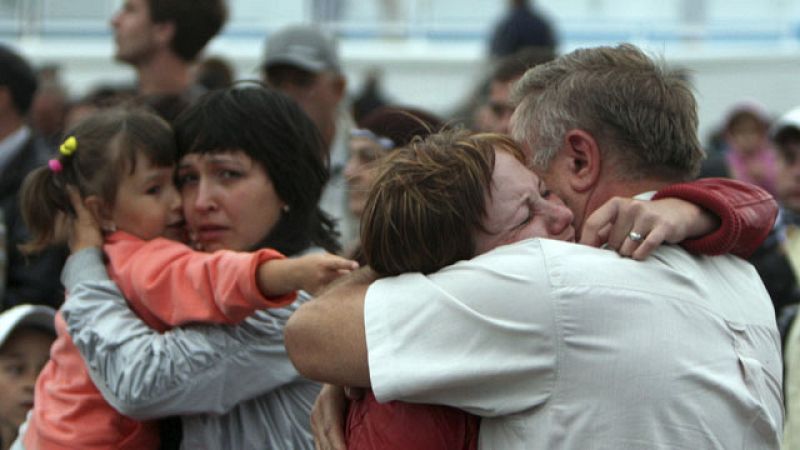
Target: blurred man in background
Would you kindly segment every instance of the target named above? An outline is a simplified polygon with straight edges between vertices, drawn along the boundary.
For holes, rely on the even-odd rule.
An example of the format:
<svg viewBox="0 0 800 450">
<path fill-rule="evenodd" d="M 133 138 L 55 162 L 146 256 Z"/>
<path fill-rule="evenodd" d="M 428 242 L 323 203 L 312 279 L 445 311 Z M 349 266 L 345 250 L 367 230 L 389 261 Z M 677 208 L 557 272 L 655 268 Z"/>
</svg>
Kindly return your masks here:
<svg viewBox="0 0 800 450">
<path fill-rule="evenodd" d="M 204 88 L 194 83 L 190 68 L 198 55 L 212 38 L 217 35 L 227 19 L 227 8 L 224 0 L 125 0 L 121 8 L 111 20 L 114 34 L 116 59 L 132 66 L 136 70 L 139 95 L 160 114 L 169 120 L 205 92 Z"/>
<path fill-rule="evenodd" d="M 329 155 L 331 176 L 320 203 L 322 209 L 341 223 L 340 229 L 352 229 L 352 224 L 342 222 L 347 221 L 346 194 L 343 178 L 343 170 L 348 158 L 347 144 L 352 121 L 342 106 L 345 97 L 347 83 L 341 67 L 337 44 L 334 38 L 309 25 L 294 25 L 282 29 L 267 37 L 265 55 L 262 67 L 262 78 L 265 83 L 283 92 L 295 100 L 318 127 Z"/>
<path fill-rule="evenodd" d="M 58 307 L 63 301 L 63 293 L 59 279 L 61 268 L 66 258 L 66 248 L 52 248 L 26 259 L 17 247 L 30 237 L 20 214 L 18 192 L 25 177 L 29 172 L 45 163 L 52 153 L 52 149 L 36 136 L 26 124 L 27 115 L 30 110 L 37 87 L 36 75 L 27 61 L 7 47 L 0 46 L 0 205 L 6 231 L 7 271 L 5 295 L 0 299 L 0 310 L 24 303 L 36 303 Z"/>
</svg>

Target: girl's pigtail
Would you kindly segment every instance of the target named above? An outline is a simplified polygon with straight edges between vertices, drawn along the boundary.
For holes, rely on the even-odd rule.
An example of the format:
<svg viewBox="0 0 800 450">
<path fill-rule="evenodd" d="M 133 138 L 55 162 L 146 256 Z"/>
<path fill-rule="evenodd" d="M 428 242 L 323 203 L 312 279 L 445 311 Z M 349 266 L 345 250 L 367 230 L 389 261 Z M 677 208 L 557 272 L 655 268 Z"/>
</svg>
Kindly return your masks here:
<svg viewBox="0 0 800 450">
<path fill-rule="evenodd" d="M 23 253 L 29 254 L 38 252 L 50 245 L 64 243 L 65 238 L 62 232 L 67 214 L 73 214 L 65 184 L 61 179 L 65 175 L 61 171 L 61 162 L 57 159 L 53 159 L 47 166 L 41 167 L 30 173 L 23 182 L 20 193 L 21 211 L 23 219 L 31 235 L 29 241 L 19 247 Z M 58 165 L 58 170 L 54 169 L 53 165 Z"/>
</svg>

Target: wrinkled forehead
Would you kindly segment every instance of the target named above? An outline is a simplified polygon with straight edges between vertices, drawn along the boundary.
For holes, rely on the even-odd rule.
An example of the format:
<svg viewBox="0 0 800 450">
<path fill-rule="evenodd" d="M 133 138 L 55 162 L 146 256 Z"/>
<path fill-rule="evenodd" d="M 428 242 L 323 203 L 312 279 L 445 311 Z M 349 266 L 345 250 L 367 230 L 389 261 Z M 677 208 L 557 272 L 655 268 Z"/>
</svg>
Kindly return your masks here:
<svg viewBox="0 0 800 450">
<path fill-rule="evenodd" d="M 538 186 L 539 182 L 539 176 L 524 163 L 517 159 L 514 155 L 507 151 L 499 148 L 496 153 L 494 169 L 492 173 L 493 189 L 508 191 L 517 191 L 529 189 L 531 185 Z"/>
</svg>

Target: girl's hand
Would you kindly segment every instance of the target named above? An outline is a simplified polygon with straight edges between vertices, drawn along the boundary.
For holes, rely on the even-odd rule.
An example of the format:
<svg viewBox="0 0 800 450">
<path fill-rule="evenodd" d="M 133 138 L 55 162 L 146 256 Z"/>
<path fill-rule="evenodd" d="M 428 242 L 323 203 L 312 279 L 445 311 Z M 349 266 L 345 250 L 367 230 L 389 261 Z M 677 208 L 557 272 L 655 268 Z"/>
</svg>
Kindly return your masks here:
<svg viewBox="0 0 800 450">
<path fill-rule="evenodd" d="M 295 258 L 279 259 L 271 260 L 264 263 L 259 267 L 257 275 L 257 283 L 262 294 L 268 297 L 283 295 L 298 290 L 304 290 L 311 294 L 318 294 L 320 290 L 336 279 L 353 271 L 358 268 L 358 263 L 342 257 L 327 253 L 315 253 Z"/>
<path fill-rule="evenodd" d="M 719 219 L 713 214 L 690 202 L 675 198 L 668 198 L 651 201 L 643 201 L 627 198 L 615 197 L 593 212 L 584 224 L 581 234 L 580 243 L 597 247 L 605 245 L 623 255 L 642 261 L 653 252 L 656 248 L 664 243 L 678 243 L 690 238 L 698 237 L 710 233 L 719 226 Z"/>
<path fill-rule="evenodd" d="M 92 247 L 101 247 L 104 241 L 100 227 L 94 217 L 86 207 L 77 189 L 72 186 L 68 186 L 67 189 L 71 204 L 76 215 L 76 218 L 67 218 L 68 242 L 71 253 L 75 253 L 85 248 Z"/>
<path fill-rule="evenodd" d="M 354 261 L 335 255 L 327 253 L 313 253 L 293 259 L 294 270 L 292 276 L 297 282 L 298 289 L 304 290 L 312 294 L 316 294 L 330 283 L 340 277 L 349 273 L 358 268 L 358 263 Z"/>
</svg>

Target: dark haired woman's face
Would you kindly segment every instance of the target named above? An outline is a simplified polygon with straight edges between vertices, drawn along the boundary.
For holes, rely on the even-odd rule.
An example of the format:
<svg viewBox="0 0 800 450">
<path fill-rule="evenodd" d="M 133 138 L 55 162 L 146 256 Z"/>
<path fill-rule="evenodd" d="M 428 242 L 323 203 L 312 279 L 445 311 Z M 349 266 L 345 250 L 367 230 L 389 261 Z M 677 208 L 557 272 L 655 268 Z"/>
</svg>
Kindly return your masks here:
<svg viewBox="0 0 800 450">
<path fill-rule="evenodd" d="M 241 150 L 227 152 L 184 155 L 178 166 L 178 182 L 183 200 L 184 213 L 190 233 L 200 248 L 206 251 L 225 249 L 241 251 L 249 250 L 266 237 L 278 222 L 284 203 L 279 197 L 265 169 Z"/>
</svg>

